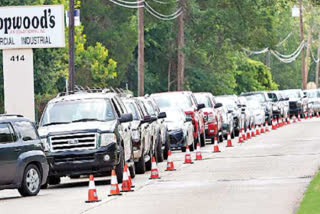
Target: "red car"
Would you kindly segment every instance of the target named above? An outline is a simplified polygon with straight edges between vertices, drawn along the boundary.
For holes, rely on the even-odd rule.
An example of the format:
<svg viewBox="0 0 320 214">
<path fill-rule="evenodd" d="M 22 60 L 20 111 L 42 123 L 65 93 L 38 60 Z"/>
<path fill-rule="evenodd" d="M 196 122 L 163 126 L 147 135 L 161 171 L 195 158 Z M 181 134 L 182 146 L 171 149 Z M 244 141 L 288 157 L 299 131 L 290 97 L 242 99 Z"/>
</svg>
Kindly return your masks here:
<svg viewBox="0 0 320 214">
<path fill-rule="evenodd" d="M 154 99 L 161 110 L 168 108 L 179 108 L 183 110 L 186 114 L 186 115 L 190 115 L 192 117 L 192 121 L 194 128 L 194 136 L 195 142 L 199 142 L 200 141 L 201 146 L 205 146 L 205 130 L 204 115 L 201 109 L 205 107 L 205 105 L 203 104 L 198 104 L 196 99 L 193 93 L 188 91 L 179 91 L 174 92 L 168 92 L 152 94 L 151 97 L 154 98 Z"/>
<path fill-rule="evenodd" d="M 196 93 L 194 94 L 196 98 L 198 103 L 206 105 L 204 106 L 206 107 L 201 110 L 202 111 L 204 115 L 205 125 L 205 131 L 206 137 L 212 141 L 212 144 L 215 136 L 219 137 L 219 131 L 221 134 L 222 130 L 222 117 L 221 113 L 219 109 L 223 105 L 220 103 L 216 103 L 214 97 L 211 93 L 207 93 L 204 92 L 200 93 Z"/>
</svg>

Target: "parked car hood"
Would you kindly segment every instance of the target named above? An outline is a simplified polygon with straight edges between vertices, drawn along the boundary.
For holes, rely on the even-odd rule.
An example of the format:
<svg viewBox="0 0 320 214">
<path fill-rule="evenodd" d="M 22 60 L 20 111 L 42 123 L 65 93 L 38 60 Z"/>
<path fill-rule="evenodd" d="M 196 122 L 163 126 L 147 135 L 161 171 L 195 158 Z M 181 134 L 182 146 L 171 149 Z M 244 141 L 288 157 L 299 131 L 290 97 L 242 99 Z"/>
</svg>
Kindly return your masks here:
<svg viewBox="0 0 320 214">
<path fill-rule="evenodd" d="M 59 132 L 57 133 L 66 132 L 79 131 L 94 130 L 98 130 L 102 132 L 110 131 L 113 132 L 116 126 L 117 122 L 116 120 L 112 121 L 108 121 L 104 122 L 97 121 L 83 122 L 79 122 L 66 124 L 62 124 L 47 126 L 39 127 L 38 131 L 40 136 L 48 136 L 49 133 L 54 133 Z"/>
</svg>

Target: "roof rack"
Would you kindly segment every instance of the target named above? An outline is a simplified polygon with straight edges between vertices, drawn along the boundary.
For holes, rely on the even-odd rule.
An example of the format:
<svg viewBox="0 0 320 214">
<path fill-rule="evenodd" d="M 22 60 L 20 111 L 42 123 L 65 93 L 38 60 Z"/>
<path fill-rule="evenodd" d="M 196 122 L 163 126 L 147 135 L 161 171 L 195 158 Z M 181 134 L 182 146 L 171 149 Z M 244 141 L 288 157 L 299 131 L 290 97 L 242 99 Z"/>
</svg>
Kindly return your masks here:
<svg viewBox="0 0 320 214">
<path fill-rule="evenodd" d="M 16 114 L 0 114 L 0 117 L 17 117 L 21 118 L 25 116 L 17 114 Z"/>
</svg>

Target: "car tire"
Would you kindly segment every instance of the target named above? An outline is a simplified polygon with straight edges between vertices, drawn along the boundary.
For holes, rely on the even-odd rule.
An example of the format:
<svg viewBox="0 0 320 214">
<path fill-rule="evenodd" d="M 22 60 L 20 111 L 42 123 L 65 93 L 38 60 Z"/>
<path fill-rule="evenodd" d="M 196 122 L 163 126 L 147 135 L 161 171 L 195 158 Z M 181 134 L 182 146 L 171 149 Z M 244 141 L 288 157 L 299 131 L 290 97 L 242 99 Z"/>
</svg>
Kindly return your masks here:
<svg viewBox="0 0 320 214">
<path fill-rule="evenodd" d="M 152 159 L 153 155 L 151 149 L 149 152 L 150 160 L 148 160 L 145 164 L 145 166 L 147 171 L 150 171 L 152 167 Z"/>
<path fill-rule="evenodd" d="M 36 196 L 39 192 L 41 188 L 42 178 L 41 172 L 40 171 L 36 165 L 32 164 L 31 164 L 27 166 L 24 172 L 22 181 L 21 186 L 18 190 L 21 195 L 25 197 L 28 196 Z"/>
<path fill-rule="evenodd" d="M 120 146 L 120 154 L 119 159 L 120 159 L 118 164 L 117 164 L 115 169 L 118 182 L 118 183 L 122 183 L 123 178 L 124 162 L 124 151 L 122 146 Z"/>
<path fill-rule="evenodd" d="M 168 151 L 170 150 L 170 146 L 168 138 L 167 139 L 165 144 L 165 148 L 163 152 L 163 156 L 166 161 L 168 157 Z"/>
<path fill-rule="evenodd" d="M 138 174 L 144 174 L 146 171 L 146 165 L 143 151 L 142 153 L 142 155 L 139 159 L 138 162 L 135 162 L 135 173 Z"/>
<path fill-rule="evenodd" d="M 206 133 L 204 133 L 200 135 L 200 146 L 203 147 L 205 146 L 206 139 L 205 134 Z"/>
<path fill-rule="evenodd" d="M 181 147 L 181 150 L 183 153 L 186 152 L 186 147 Z"/>
<path fill-rule="evenodd" d="M 61 180 L 60 177 L 53 176 L 49 176 L 47 179 L 47 183 L 50 185 L 56 185 L 60 184 Z"/>
<path fill-rule="evenodd" d="M 131 178 L 135 178 L 136 173 L 134 172 L 136 172 L 135 168 L 135 164 L 131 164 L 133 165 L 129 166 L 129 171 Z"/>
<path fill-rule="evenodd" d="M 79 179 L 80 177 L 80 175 L 73 175 L 68 177 L 72 178 L 70 179 Z"/>
<path fill-rule="evenodd" d="M 162 147 L 162 143 L 160 139 L 160 136 L 158 136 L 158 139 L 156 145 L 156 159 L 157 163 L 165 161 L 164 160 Z"/>
</svg>

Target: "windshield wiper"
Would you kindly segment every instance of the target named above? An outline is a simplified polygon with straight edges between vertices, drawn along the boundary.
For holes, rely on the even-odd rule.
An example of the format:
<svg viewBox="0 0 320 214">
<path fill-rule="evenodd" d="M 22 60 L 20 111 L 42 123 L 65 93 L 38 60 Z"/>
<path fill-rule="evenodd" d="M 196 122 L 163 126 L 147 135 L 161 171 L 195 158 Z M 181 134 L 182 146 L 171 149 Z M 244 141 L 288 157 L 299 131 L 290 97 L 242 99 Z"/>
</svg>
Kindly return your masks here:
<svg viewBox="0 0 320 214">
<path fill-rule="evenodd" d="M 70 122 L 51 122 L 53 123 L 49 123 L 42 125 L 45 126 L 55 125 L 62 124 L 67 124 Z"/>
<path fill-rule="evenodd" d="M 72 123 L 79 122 L 96 121 L 98 121 L 103 122 L 103 120 L 99 120 L 94 118 L 84 118 L 82 119 L 72 121 Z"/>
</svg>

